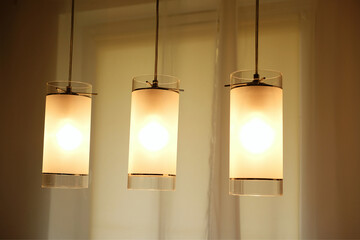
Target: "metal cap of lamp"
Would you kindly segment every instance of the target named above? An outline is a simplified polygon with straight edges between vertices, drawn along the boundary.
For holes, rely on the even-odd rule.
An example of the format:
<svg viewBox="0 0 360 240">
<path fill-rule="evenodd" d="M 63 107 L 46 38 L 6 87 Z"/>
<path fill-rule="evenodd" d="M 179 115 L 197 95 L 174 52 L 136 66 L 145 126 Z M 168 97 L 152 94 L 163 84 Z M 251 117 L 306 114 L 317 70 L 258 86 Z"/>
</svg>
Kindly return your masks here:
<svg viewBox="0 0 360 240">
<path fill-rule="evenodd" d="M 43 151 L 42 188 L 88 188 L 90 140 L 91 110 L 91 96 L 93 95 L 91 84 L 80 82 L 71 81 L 72 71 L 73 37 L 74 13 L 74 0 L 72 4 L 71 25 L 70 46 L 69 77 L 68 81 L 62 82 L 47 82 L 47 91 L 45 113 L 44 142 Z"/>
<path fill-rule="evenodd" d="M 155 50 L 155 61 L 154 74 L 140 76 L 133 78 L 131 106 L 130 136 L 129 151 L 128 180 L 128 189 L 157 190 L 175 190 L 177 150 L 178 118 L 179 108 L 179 80 L 172 76 L 158 74 L 158 47 L 159 25 L 159 0 L 156 0 L 156 27 Z"/>
<path fill-rule="evenodd" d="M 256 0 L 255 54 L 255 70 L 234 71 L 230 76 L 230 146 L 229 179 L 229 192 L 233 195 L 270 196 L 282 195 L 283 191 L 283 117 L 282 108 L 283 104 L 282 91 L 282 75 L 278 72 L 265 70 L 261 71 L 258 70 L 258 42 L 259 0 Z"/>
</svg>

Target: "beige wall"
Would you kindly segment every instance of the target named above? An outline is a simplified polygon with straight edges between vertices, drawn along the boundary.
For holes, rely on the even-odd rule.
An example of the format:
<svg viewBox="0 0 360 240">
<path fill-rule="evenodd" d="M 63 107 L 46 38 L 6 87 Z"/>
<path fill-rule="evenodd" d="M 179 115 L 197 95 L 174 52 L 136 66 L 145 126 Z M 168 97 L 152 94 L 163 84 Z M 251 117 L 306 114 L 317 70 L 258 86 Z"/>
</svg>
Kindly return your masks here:
<svg viewBox="0 0 360 240">
<path fill-rule="evenodd" d="M 87 220 L 87 190 L 76 191 L 41 189 L 42 149 L 46 86 L 46 81 L 63 80 L 67 77 L 68 55 L 60 60 L 58 56 L 58 49 L 61 45 L 64 53 L 68 51 L 68 30 L 61 38 L 63 32 L 59 26 L 59 18 L 69 7 L 70 1 L 54 0 L 21 0 L 15 1 L 5 0 L 0 2 L 1 48 L 1 61 L 0 68 L 2 89 L 0 96 L 0 103 L 3 110 L 0 127 L 1 136 L 0 153 L 0 214 L 0 238 L 30 238 L 34 239 L 53 238 L 87 238 L 88 229 Z M 62 70 L 59 66 L 65 66 Z M 75 72 L 80 71 L 75 68 Z"/>
<path fill-rule="evenodd" d="M 0 238 L 31 238 L 38 239 L 47 237 L 49 224 L 48 225 L 50 202 L 50 192 L 41 188 L 41 172 L 45 90 L 45 82 L 54 78 L 55 74 L 57 41 L 57 14 L 60 8 L 58 1 L 52 1 L 51 5 L 48 1 L 14 1 L 6 0 L 0 2 L 0 27 L 1 31 L 0 54 L 0 75 L 1 86 L 0 103 L 2 111 L 0 129 L 0 213 Z"/>
</svg>

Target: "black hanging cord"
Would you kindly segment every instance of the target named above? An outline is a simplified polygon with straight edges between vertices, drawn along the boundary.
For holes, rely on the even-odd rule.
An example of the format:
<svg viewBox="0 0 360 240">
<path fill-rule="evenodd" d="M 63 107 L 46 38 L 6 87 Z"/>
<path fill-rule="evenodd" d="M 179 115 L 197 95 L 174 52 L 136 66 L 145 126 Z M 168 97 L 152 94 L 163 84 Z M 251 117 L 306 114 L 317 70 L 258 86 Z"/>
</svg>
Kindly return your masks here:
<svg viewBox="0 0 360 240">
<path fill-rule="evenodd" d="M 70 43 L 69 60 L 69 67 L 68 84 L 67 91 L 70 91 L 71 93 L 71 89 L 72 73 L 72 67 L 73 49 L 73 41 L 74 23 L 74 4 L 75 0 L 72 0 L 71 15 L 71 26 L 70 39 Z"/>
<path fill-rule="evenodd" d="M 73 48 L 73 44 L 74 26 L 74 10 L 75 0 L 72 0 L 71 13 L 71 24 L 70 35 L 70 39 L 69 62 L 69 69 L 68 80 L 68 84 L 65 91 L 62 90 L 65 94 L 72 94 L 89 96 L 90 95 L 97 95 L 97 93 L 93 93 L 77 92 L 76 93 L 72 91 L 72 72 Z M 62 91 L 59 88 L 58 91 Z"/>
<path fill-rule="evenodd" d="M 158 76 L 158 49 L 159 31 L 159 0 L 156 0 L 156 29 L 155 46 L 155 61 L 154 74 L 154 78 L 152 86 L 154 87 L 158 87 L 157 74 Z"/>
<path fill-rule="evenodd" d="M 259 24 L 259 0 L 256 0 L 256 7 L 255 12 L 256 10 L 255 19 L 255 72 L 253 76 L 254 80 L 251 82 L 244 85 L 253 85 L 264 84 L 260 82 L 266 78 L 260 79 L 260 76 L 258 72 L 258 42 Z M 232 85 L 230 84 L 226 84 L 225 87 L 229 87 Z"/>
<path fill-rule="evenodd" d="M 259 0 L 256 0 L 256 16 L 255 23 L 256 21 L 255 28 L 255 69 L 254 80 L 259 80 L 258 67 L 258 41 L 259 23 Z"/>
</svg>

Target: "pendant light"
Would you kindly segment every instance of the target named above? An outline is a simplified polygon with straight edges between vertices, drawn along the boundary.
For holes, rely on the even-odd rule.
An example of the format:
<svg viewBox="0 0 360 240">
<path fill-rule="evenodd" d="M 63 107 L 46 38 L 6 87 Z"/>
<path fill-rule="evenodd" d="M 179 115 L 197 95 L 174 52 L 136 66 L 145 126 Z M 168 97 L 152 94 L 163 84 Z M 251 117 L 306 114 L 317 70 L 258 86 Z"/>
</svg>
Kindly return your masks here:
<svg viewBox="0 0 360 240">
<path fill-rule="evenodd" d="M 283 189 L 283 114 L 282 109 L 283 105 L 282 74 L 274 71 L 258 71 L 258 44 L 259 0 L 256 0 L 255 55 L 255 70 L 242 70 L 234 72 L 230 76 L 230 153 L 229 186 L 231 195 L 275 196 L 282 195 Z"/>
<path fill-rule="evenodd" d="M 128 174 L 128 189 L 159 190 L 175 190 L 177 151 L 179 101 L 179 80 L 172 76 L 158 74 L 158 48 L 159 26 L 159 0 L 156 0 L 156 27 L 155 50 L 155 67 L 153 75 L 146 75 L 134 77 L 132 81 L 132 90 L 131 109 Z"/>
<path fill-rule="evenodd" d="M 69 74 L 68 81 L 62 82 L 47 82 L 47 89 L 45 115 L 45 121 L 43 154 L 42 183 L 43 188 L 88 188 L 90 137 L 91 111 L 91 97 L 92 86 L 88 83 L 72 81 L 73 34 L 74 28 L 74 0 L 72 0 L 71 19 L 70 47 L 69 62 Z"/>
</svg>

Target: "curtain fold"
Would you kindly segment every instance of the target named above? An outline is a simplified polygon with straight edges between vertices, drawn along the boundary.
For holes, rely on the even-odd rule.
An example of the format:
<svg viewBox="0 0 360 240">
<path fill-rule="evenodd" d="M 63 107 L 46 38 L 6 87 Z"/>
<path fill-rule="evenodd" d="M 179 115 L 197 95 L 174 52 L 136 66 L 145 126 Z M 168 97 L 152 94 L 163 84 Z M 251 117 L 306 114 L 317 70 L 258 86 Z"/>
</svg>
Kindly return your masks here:
<svg viewBox="0 0 360 240">
<path fill-rule="evenodd" d="M 360 33 L 359 22 L 360 2 L 349 0 L 342 1 L 338 0 L 327 1 L 319 0 L 312 18 L 312 26 L 308 26 L 307 48 L 301 51 L 312 51 L 303 61 L 303 72 L 307 73 L 302 79 L 302 121 L 301 196 L 301 235 L 303 239 L 321 239 L 325 238 L 340 239 L 360 239 L 360 187 L 359 173 L 360 169 L 360 124 L 360 96 L 359 91 L 360 83 L 357 79 L 356 72 L 360 65 L 360 45 Z"/>
<path fill-rule="evenodd" d="M 223 86 L 229 83 L 229 77 L 230 73 L 236 70 L 237 64 L 237 0 L 228 0 L 226 1 L 219 1 L 218 19 L 217 54 L 215 69 L 216 68 L 213 98 L 212 121 L 212 133 L 210 163 L 211 175 L 209 185 L 210 190 L 209 199 L 209 239 L 240 239 L 240 234 L 239 198 L 229 195 L 229 113 L 229 109 L 230 89 Z"/>
</svg>

